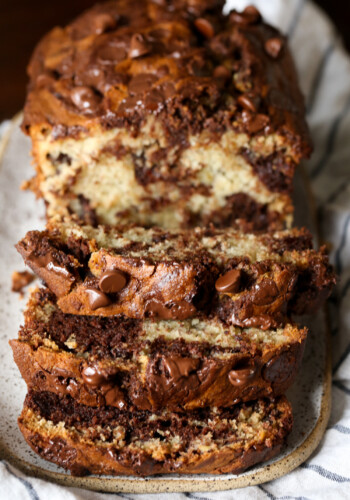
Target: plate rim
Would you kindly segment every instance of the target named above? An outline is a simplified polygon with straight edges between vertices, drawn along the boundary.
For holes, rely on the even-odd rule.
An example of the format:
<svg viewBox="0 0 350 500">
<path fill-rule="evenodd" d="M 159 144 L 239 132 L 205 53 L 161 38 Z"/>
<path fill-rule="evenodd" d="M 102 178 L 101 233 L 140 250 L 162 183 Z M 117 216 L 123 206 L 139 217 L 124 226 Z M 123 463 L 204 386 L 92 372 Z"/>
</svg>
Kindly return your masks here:
<svg viewBox="0 0 350 500">
<path fill-rule="evenodd" d="M 319 444 L 325 432 L 330 415 L 331 407 L 331 343 L 328 313 L 326 306 L 323 311 L 325 322 L 325 346 L 326 352 L 322 386 L 322 392 L 319 417 L 313 429 L 297 448 L 284 457 L 270 464 L 262 466 L 260 470 L 250 472 L 227 479 L 220 475 L 207 478 L 200 478 L 196 475 L 184 478 L 180 476 L 171 479 L 153 478 L 139 478 L 129 479 L 122 476 L 114 477 L 95 476 L 79 477 L 72 476 L 66 473 L 56 472 L 47 470 L 42 467 L 33 465 L 29 462 L 16 456 L 4 443 L 0 435 L 0 459 L 4 459 L 24 473 L 32 477 L 51 481 L 63 486 L 78 487 L 94 491 L 101 491 L 111 493 L 123 492 L 128 493 L 205 492 L 223 491 L 261 484 L 278 478 L 289 473 L 309 458 Z M 11 134 L 22 118 L 22 112 L 18 112 L 12 119 L 0 142 L 0 168 Z M 310 185 L 305 170 L 300 168 L 312 207 L 314 207 L 314 201 Z M 315 220 L 315 211 L 313 215 Z"/>
</svg>

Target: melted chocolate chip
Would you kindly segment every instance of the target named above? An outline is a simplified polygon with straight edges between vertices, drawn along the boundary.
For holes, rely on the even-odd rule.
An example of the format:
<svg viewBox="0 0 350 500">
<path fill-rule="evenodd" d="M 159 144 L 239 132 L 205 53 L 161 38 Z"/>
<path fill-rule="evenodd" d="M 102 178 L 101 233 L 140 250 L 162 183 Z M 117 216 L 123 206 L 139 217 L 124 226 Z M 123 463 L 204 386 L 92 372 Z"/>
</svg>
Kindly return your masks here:
<svg viewBox="0 0 350 500">
<path fill-rule="evenodd" d="M 106 270 L 102 275 L 99 281 L 99 286 L 102 292 L 107 293 L 117 293 L 123 289 L 127 283 L 127 279 L 125 275 L 122 271 L 116 270 Z"/>
<path fill-rule="evenodd" d="M 95 310 L 101 307 L 105 307 L 111 304 L 111 301 L 108 296 L 104 293 L 96 289 L 92 288 L 86 288 L 86 293 L 88 296 L 90 306 L 92 310 Z"/>
<path fill-rule="evenodd" d="M 88 87 L 82 86 L 80 87 L 76 87 L 72 89 L 71 93 L 71 97 L 72 101 L 77 108 L 81 110 L 87 110 L 96 111 L 100 103 L 100 98 Z"/>
<path fill-rule="evenodd" d="M 157 404 L 161 404 L 165 397 L 169 397 L 169 391 L 177 393 L 181 391 L 185 395 L 189 396 L 190 393 L 198 388 L 200 384 L 200 375 L 197 371 L 201 363 L 200 359 L 192 358 L 185 358 L 176 356 L 156 357 L 148 366 L 147 371 L 147 382 L 152 394 L 152 398 Z"/>
<path fill-rule="evenodd" d="M 135 75 L 131 80 L 128 86 L 129 93 L 132 94 L 141 94 L 147 92 L 145 91 L 149 91 L 152 86 L 153 83 L 158 79 L 156 75 L 144 73 L 140 73 L 142 74 Z"/>
<path fill-rule="evenodd" d="M 225 80 L 223 81 L 228 81 L 231 77 L 231 72 L 224 66 L 220 65 L 215 68 L 213 75 L 215 78 Z"/>
<path fill-rule="evenodd" d="M 194 21 L 194 24 L 197 30 L 208 39 L 210 39 L 213 37 L 215 33 L 213 25 L 207 19 L 203 18 L 199 18 Z"/>
<path fill-rule="evenodd" d="M 247 93 L 239 96 L 237 100 L 238 105 L 242 107 L 244 109 L 251 112 L 256 113 L 258 109 L 259 100 L 257 96 L 251 93 Z"/>
<path fill-rule="evenodd" d="M 236 387 L 241 387 L 254 378 L 256 372 L 255 368 L 241 368 L 243 369 L 231 370 L 228 375 L 228 378 L 231 384 Z"/>
<path fill-rule="evenodd" d="M 105 401 L 107 405 L 116 407 L 120 409 L 120 410 L 125 409 L 126 405 L 126 400 L 125 402 L 124 396 L 121 390 L 116 386 L 114 386 L 107 391 L 104 396 L 105 397 Z"/>
<path fill-rule="evenodd" d="M 187 377 L 199 367 L 200 361 L 199 359 L 189 358 L 183 358 L 174 356 L 176 357 L 169 357 L 163 358 L 163 365 L 167 371 L 170 377 L 176 382 L 182 377 Z"/>
<path fill-rule="evenodd" d="M 162 319 L 171 319 L 172 317 L 171 311 L 163 304 L 155 300 L 149 301 L 146 307 L 146 312 L 148 312 L 151 317 L 159 317 Z"/>
<path fill-rule="evenodd" d="M 112 406 L 117 407 L 122 410 L 126 404 L 123 394 L 119 387 L 112 383 L 111 384 L 111 379 L 114 377 L 116 372 L 107 373 L 97 365 L 91 365 L 84 367 L 81 373 L 84 383 L 89 387 L 93 389 L 100 389 L 105 399 L 105 404 Z"/>
<path fill-rule="evenodd" d="M 164 100 L 162 92 L 159 91 L 155 89 L 152 89 L 147 95 L 145 101 L 145 109 L 149 110 L 153 112 L 160 112 L 163 107 L 163 102 Z"/>
<path fill-rule="evenodd" d="M 234 293 L 238 292 L 240 284 L 241 272 L 239 269 L 233 269 L 218 278 L 215 284 L 215 289 L 220 293 Z"/>
<path fill-rule="evenodd" d="M 66 267 L 63 266 L 56 263 L 52 255 L 49 252 L 47 255 L 37 256 L 30 254 L 25 262 L 31 263 L 40 268 L 46 268 L 46 270 L 53 273 L 65 278 L 70 278 L 71 274 Z"/>
<path fill-rule="evenodd" d="M 64 277 L 68 277 L 70 276 L 70 272 L 64 267 L 54 263 L 54 262 L 51 261 L 47 263 L 46 267 L 48 271 L 51 271 L 55 273 Z"/>
<path fill-rule="evenodd" d="M 97 53 L 97 62 L 103 65 L 107 65 L 114 64 L 125 59 L 127 51 L 127 44 L 125 40 L 111 40 L 104 45 L 100 47 Z"/>
<path fill-rule="evenodd" d="M 253 289 L 252 296 L 252 302 L 256 305 L 262 306 L 271 304 L 275 300 L 279 293 L 278 289 L 275 282 L 269 278 L 264 278 L 255 284 Z"/>
<path fill-rule="evenodd" d="M 147 303 L 146 307 L 146 311 L 150 317 L 158 317 L 161 319 L 174 319 L 172 318 L 181 319 L 185 319 L 194 315 L 196 311 L 195 307 L 189 303 L 184 300 L 178 303 L 172 304 L 170 308 L 156 300 L 152 300 Z"/>
<path fill-rule="evenodd" d="M 269 56 L 270 56 L 274 59 L 277 59 L 281 53 L 283 46 L 283 41 L 281 38 L 276 37 L 272 38 L 271 38 L 265 42 L 264 46 L 265 50 Z"/>
<path fill-rule="evenodd" d="M 258 132 L 265 128 L 268 124 L 269 122 L 269 118 L 267 115 L 261 114 L 254 114 L 247 111 L 244 111 L 242 114 L 243 122 L 248 132 L 248 133 L 253 134 Z"/>
<path fill-rule="evenodd" d="M 98 366 L 87 366 L 82 370 L 81 374 L 85 384 L 94 388 L 99 386 L 106 382 L 107 380 L 106 376 L 100 371 Z"/>
<path fill-rule="evenodd" d="M 138 58 L 149 53 L 150 52 L 150 48 L 148 43 L 143 35 L 139 33 L 135 33 L 131 38 L 130 47 L 128 55 L 129 58 Z"/>
<path fill-rule="evenodd" d="M 245 8 L 240 14 L 240 12 L 232 11 L 230 14 L 230 21 L 233 23 L 245 25 L 257 24 L 261 19 L 261 15 L 257 8 L 255 6 L 251 5 Z"/>
</svg>

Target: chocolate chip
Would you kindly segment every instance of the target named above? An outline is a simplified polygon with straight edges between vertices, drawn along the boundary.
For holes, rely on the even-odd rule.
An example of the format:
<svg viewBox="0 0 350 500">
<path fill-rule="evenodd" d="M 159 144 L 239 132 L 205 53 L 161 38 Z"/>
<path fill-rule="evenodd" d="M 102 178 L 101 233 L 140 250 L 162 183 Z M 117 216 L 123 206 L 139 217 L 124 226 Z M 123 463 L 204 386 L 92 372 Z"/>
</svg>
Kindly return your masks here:
<svg viewBox="0 0 350 500">
<path fill-rule="evenodd" d="M 79 385 L 77 381 L 73 378 L 71 378 L 67 386 L 66 387 L 66 392 L 70 395 L 75 399 L 77 398 L 80 392 Z"/>
<path fill-rule="evenodd" d="M 264 305 L 268 305 L 274 302 L 279 293 L 276 283 L 272 279 L 268 278 L 264 278 L 255 284 L 253 288 L 252 295 L 252 302 L 256 305 L 262 306 Z"/>
<path fill-rule="evenodd" d="M 101 45 L 97 51 L 97 63 L 104 65 L 109 65 L 114 64 L 125 59 L 127 51 L 128 39 L 121 38 L 115 39 L 114 38 L 106 41 L 103 45 Z"/>
<path fill-rule="evenodd" d="M 232 385 L 236 387 L 240 387 L 248 382 L 254 378 L 256 372 L 255 368 L 241 368 L 243 369 L 232 370 L 229 372 L 228 377 L 229 381 Z"/>
<path fill-rule="evenodd" d="M 255 6 L 251 5 L 245 8 L 242 12 L 232 11 L 230 14 L 229 18 L 232 23 L 234 23 L 244 25 L 248 25 L 257 24 L 261 19 L 261 15 L 257 8 Z"/>
<path fill-rule="evenodd" d="M 120 389 L 116 386 L 114 386 L 106 392 L 105 396 L 104 394 L 106 405 L 107 405 L 119 408 L 121 410 L 125 408 L 126 404 L 124 397 L 124 395 Z"/>
<path fill-rule="evenodd" d="M 163 107 L 164 98 L 163 94 L 159 91 L 155 89 L 153 89 L 146 95 L 145 102 L 145 109 L 146 109 L 153 112 L 160 112 Z"/>
<path fill-rule="evenodd" d="M 134 96 L 130 96 L 125 99 L 123 99 L 123 100 L 119 106 L 118 111 L 121 114 L 130 114 L 135 112 L 135 110 L 140 103 L 140 101 L 138 97 Z"/>
<path fill-rule="evenodd" d="M 277 59 L 281 53 L 283 46 L 283 41 L 281 38 L 275 37 L 270 39 L 265 42 L 264 46 L 266 53 L 274 59 Z"/>
<path fill-rule="evenodd" d="M 59 264 L 53 252 L 49 251 L 46 255 L 37 255 L 33 252 L 29 253 L 28 257 L 26 257 L 26 263 L 32 264 L 32 268 L 37 275 L 40 270 L 45 270 L 67 280 L 74 280 L 73 276 L 70 269 L 63 265 Z"/>
<path fill-rule="evenodd" d="M 99 88 L 104 79 L 104 72 L 99 66 L 92 65 L 86 68 L 81 74 L 76 72 L 74 81 L 77 86 L 81 86 L 85 84 L 86 85 L 92 87 Z"/>
<path fill-rule="evenodd" d="M 259 102 L 258 96 L 255 95 L 251 93 L 247 93 L 240 95 L 237 100 L 238 105 L 245 109 L 246 110 L 256 113 L 257 112 L 258 104 L 258 100 Z"/>
<path fill-rule="evenodd" d="M 153 301 L 149 301 L 146 307 L 146 312 L 152 317 L 158 317 L 162 319 L 171 319 L 172 317 L 171 311 L 163 304 L 155 300 L 151 300 Z"/>
<path fill-rule="evenodd" d="M 84 367 L 81 373 L 84 383 L 89 387 L 93 389 L 99 389 L 104 394 L 105 402 L 108 405 L 116 407 L 120 409 L 124 408 L 126 403 L 125 402 L 124 395 L 120 388 L 114 384 L 111 380 L 115 375 L 116 371 L 110 373 L 106 372 L 97 365 L 91 365 Z"/>
<path fill-rule="evenodd" d="M 243 122 L 245 125 L 248 132 L 249 133 L 253 134 L 258 132 L 265 128 L 269 123 L 269 118 L 267 115 L 261 114 L 253 114 L 245 110 L 242 114 Z"/>
<path fill-rule="evenodd" d="M 195 307 L 189 303 L 184 300 L 177 303 L 172 304 L 170 308 L 160 302 L 156 300 L 152 300 L 147 303 L 146 308 L 146 312 L 152 317 L 158 317 L 161 319 L 185 319 L 190 317 L 194 315 L 196 311 Z"/>
<path fill-rule="evenodd" d="M 111 301 L 108 296 L 104 293 L 96 289 L 92 288 L 86 288 L 86 293 L 87 293 L 91 309 L 95 310 L 101 307 L 105 307 L 111 304 Z"/>
<path fill-rule="evenodd" d="M 194 21 L 194 24 L 198 31 L 208 39 L 211 39 L 214 35 L 215 33 L 213 25 L 206 19 L 204 18 L 199 18 Z"/>
<path fill-rule="evenodd" d="M 200 360 L 195 358 L 183 358 L 175 356 L 176 357 L 169 357 L 163 358 L 163 364 L 169 375 L 176 383 L 181 377 L 188 377 L 192 372 L 196 371 L 200 364 Z"/>
<path fill-rule="evenodd" d="M 81 373 L 84 383 L 89 386 L 94 387 L 98 387 L 103 384 L 107 382 L 107 377 L 103 374 L 99 370 L 98 366 L 87 366 L 85 367 L 84 367 Z"/>
<path fill-rule="evenodd" d="M 225 66 L 221 65 L 219 66 L 217 66 L 214 70 L 213 77 L 219 79 L 224 80 L 225 82 L 229 80 L 231 77 L 231 73 Z"/>
<path fill-rule="evenodd" d="M 117 293 L 123 289 L 127 283 L 127 279 L 124 273 L 118 270 L 108 270 L 103 273 L 99 281 L 99 286 L 102 292 L 107 293 Z"/>
<path fill-rule="evenodd" d="M 132 36 L 130 44 L 130 47 L 128 55 L 129 58 L 137 58 L 142 56 L 150 52 L 150 48 L 145 38 L 142 34 L 138 33 L 137 33 Z"/>
<path fill-rule="evenodd" d="M 93 111 L 97 109 L 100 103 L 100 98 L 95 94 L 91 88 L 83 86 L 73 88 L 70 94 L 71 95 L 71 99 L 74 104 L 78 109 L 83 110 L 89 110 Z"/>
<path fill-rule="evenodd" d="M 239 289 L 241 273 L 240 269 L 232 269 L 223 275 L 219 277 L 215 284 L 216 290 L 221 293 L 236 293 Z"/>
<path fill-rule="evenodd" d="M 153 83 L 158 79 L 156 75 L 144 73 L 140 73 L 140 74 L 134 76 L 130 81 L 128 87 L 129 92 L 132 94 L 139 94 L 143 93 L 147 91 L 151 88 Z"/>
</svg>

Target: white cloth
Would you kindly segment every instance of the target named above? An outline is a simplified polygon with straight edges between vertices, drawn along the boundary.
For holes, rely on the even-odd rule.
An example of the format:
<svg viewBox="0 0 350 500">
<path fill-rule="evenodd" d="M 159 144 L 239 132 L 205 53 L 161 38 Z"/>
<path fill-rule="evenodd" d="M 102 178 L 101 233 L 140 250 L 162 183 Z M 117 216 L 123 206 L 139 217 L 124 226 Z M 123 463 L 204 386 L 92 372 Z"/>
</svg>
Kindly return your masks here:
<svg viewBox="0 0 350 500">
<path fill-rule="evenodd" d="M 330 301 L 331 322 L 333 343 L 333 364 L 334 370 L 332 415 L 324 438 L 312 457 L 300 467 L 286 476 L 263 485 L 237 490 L 213 493 L 143 495 L 123 494 L 110 495 L 71 488 L 65 488 L 37 479 L 27 477 L 4 461 L 0 462 L 0 494 L 2 498 L 16 500 L 76 499 L 143 498 L 168 500 L 191 499 L 293 499 L 350 499 L 350 243 L 350 61 L 333 26 L 325 14 L 309 0 L 256 0 L 255 3 L 268 21 L 289 35 L 290 43 L 296 62 L 302 89 L 306 97 L 308 117 L 316 150 L 307 165 L 317 203 L 323 234 L 331 244 L 333 262 L 339 275 L 338 286 Z M 248 2 L 243 0 L 230 0 L 227 8 L 243 8 Z"/>
</svg>

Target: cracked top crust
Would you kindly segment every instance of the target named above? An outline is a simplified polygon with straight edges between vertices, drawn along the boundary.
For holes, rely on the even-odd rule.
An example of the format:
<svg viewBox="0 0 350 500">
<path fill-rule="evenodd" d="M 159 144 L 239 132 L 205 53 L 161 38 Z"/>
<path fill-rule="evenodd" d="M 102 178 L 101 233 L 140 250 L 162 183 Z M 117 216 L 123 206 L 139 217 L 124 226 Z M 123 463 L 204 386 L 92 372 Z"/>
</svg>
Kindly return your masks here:
<svg viewBox="0 0 350 500">
<path fill-rule="evenodd" d="M 56 28 L 46 35 L 36 48 L 28 68 L 30 82 L 22 129 L 29 132 L 33 125 L 40 129 L 53 128 L 53 139 L 87 132 L 92 129 L 130 126 L 134 134 L 150 115 L 155 115 L 171 138 L 178 142 L 186 142 L 188 133 L 198 133 L 205 130 L 214 135 L 231 128 L 245 133 L 249 136 L 278 134 L 284 139 L 296 161 L 310 153 L 310 139 L 304 117 L 304 103 L 299 89 L 294 65 L 285 38 L 275 29 L 263 22 L 259 12 L 253 7 L 248 7 L 241 13 L 234 11 L 227 15 L 222 14 L 222 2 L 186 0 L 171 1 L 141 0 L 136 5 L 127 0 L 116 0 L 97 5 L 84 13 L 65 28 Z"/>
</svg>

